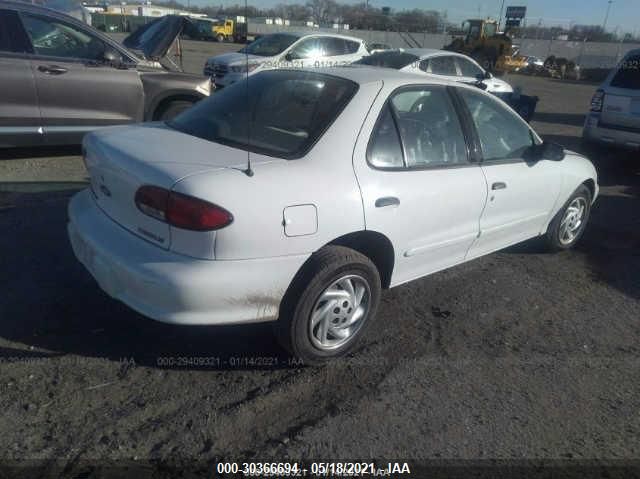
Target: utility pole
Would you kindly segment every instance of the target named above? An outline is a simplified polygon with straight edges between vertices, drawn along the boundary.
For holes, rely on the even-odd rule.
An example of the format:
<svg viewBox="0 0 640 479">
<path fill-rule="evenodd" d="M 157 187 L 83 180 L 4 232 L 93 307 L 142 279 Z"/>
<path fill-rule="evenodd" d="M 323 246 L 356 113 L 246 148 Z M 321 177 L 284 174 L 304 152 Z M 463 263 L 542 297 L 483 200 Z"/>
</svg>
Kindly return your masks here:
<svg viewBox="0 0 640 479">
<path fill-rule="evenodd" d="M 500 29 L 503 13 L 504 8 L 505 0 L 502 0 L 501 5 L 500 12 L 498 20 L 498 25 L 497 30 L 500 31 Z"/>
<path fill-rule="evenodd" d="M 602 28 L 603 30 L 604 31 L 605 31 L 607 22 L 609 17 L 611 6 L 613 2 L 613 0 L 608 0 L 608 3 L 605 17 Z"/>
</svg>

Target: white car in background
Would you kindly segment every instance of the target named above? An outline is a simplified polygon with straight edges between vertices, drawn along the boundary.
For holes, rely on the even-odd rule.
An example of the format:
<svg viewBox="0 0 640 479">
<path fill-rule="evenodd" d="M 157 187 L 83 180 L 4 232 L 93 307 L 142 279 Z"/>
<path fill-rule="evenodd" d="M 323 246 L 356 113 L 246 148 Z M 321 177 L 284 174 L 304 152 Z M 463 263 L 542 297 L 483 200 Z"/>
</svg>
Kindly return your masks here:
<svg viewBox="0 0 640 479">
<path fill-rule="evenodd" d="M 276 33 L 263 36 L 236 53 L 229 53 L 209 58 L 204 67 L 204 75 L 212 78 L 214 84 L 218 87 L 224 87 L 244 79 L 250 75 L 266 70 L 288 68 L 321 68 L 343 66 L 354 62 L 369 54 L 366 44 L 362 39 L 342 35 L 318 33 L 310 34 L 286 33 Z"/>
<path fill-rule="evenodd" d="M 616 68 L 612 70 L 608 77 L 595 93 L 592 99 L 590 111 L 586 118 L 583 133 L 583 139 L 600 144 L 620 147 L 632 150 L 640 150 L 640 49 L 629 52 Z"/>
<path fill-rule="evenodd" d="M 107 293 L 155 320 L 184 325 L 213 325 L 273 321 L 278 338 L 287 349 L 307 363 L 317 363 L 349 353 L 375 315 L 382 291 L 540 235 L 555 250 L 572 248 L 582 235 L 598 191 L 596 171 L 587 158 L 542 141 L 529 125 L 497 98 L 474 87 L 426 76 L 407 75 L 386 69 L 346 68 L 266 71 L 248 79 L 252 110 L 247 116 L 245 84 L 238 83 L 201 102 L 169 122 L 106 129 L 84 137 L 84 158 L 92 186 L 70 200 L 68 232 L 75 254 Z"/>
<path fill-rule="evenodd" d="M 494 76 L 485 70 L 473 59 L 465 55 L 444 50 L 415 48 L 380 52 L 364 58 L 355 63 L 365 65 L 392 68 L 404 72 L 431 75 L 435 75 L 444 79 L 454 81 L 471 84 L 483 83 L 486 87 L 486 91 L 495 94 L 504 94 L 513 93 L 513 89 L 510 84 Z"/>
</svg>

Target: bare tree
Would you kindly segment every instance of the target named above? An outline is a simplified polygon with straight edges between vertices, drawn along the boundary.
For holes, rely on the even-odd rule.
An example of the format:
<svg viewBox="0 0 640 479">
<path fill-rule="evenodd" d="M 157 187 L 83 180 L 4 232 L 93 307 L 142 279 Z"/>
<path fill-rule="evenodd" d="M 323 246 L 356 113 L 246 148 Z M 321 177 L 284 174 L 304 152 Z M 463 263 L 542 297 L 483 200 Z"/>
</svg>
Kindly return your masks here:
<svg viewBox="0 0 640 479">
<path fill-rule="evenodd" d="M 333 20 L 338 12 L 338 3 L 334 0 L 308 0 L 307 5 L 315 22 L 320 23 L 328 23 Z"/>
</svg>

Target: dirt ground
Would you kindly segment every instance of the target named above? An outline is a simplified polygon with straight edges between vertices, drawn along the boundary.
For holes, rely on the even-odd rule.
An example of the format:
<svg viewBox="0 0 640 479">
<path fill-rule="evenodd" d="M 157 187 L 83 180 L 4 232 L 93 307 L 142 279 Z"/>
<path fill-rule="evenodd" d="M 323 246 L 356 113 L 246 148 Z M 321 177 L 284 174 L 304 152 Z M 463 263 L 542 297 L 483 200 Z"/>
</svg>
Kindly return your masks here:
<svg viewBox="0 0 640 479">
<path fill-rule="evenodd" d="M 50 474 L 61 464 L 69 475 L 89 471 L 87 477 L 112 477 L 95 471 L 96 465 L 123 464 L 134 466 L 160 460 L 208 474 L 220 460 L 410 460 L 417 463 L 437 459 L 474 460 L 492 459 L 581 461 L 594 459 L 626 462 L 640 458 L 640 157 L 602 149 L 589 152 L 598 169 L 602 191 L 582 243 L 575 251 L 548 255 L 533 241 L 385 292 L 376 324 L 353 356 L 322 368 L 298 368 L 275 343 L 268 325 L 208 328 L 174 327 L 147 320 L 106 296 L 73 256 L 66 237 L 66 206 L 71 193 L 82 187 L 86 176 L 76 149 L 3 152 L 0 164 L 0 374 L 0 446 L 2 460 L 43 467 Z M 595 86 L 514 76 L 508 80 L 541 98 L 533 126 L 546 137 L 579 151 L 581 124 Z M 214 367 L 197 367 L 195 358 L 209 358 Z M 163 367 L 169 357 L 183 364 L 179 367 Z"/>
</svg>

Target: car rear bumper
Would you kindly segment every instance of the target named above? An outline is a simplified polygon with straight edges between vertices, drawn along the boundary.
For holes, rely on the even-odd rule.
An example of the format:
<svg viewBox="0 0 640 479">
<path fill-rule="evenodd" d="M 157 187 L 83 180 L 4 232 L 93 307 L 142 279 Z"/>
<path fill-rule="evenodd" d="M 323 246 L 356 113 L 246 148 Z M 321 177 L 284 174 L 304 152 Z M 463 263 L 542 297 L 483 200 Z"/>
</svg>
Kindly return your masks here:
<svg viewBox="0 0 640 479">
<path fill-rule="evenodd" d="M 166 323 L 189 325 L 216 325 L 271 321 L 277 319 L 281 301 L 291 281 L 308 256 L 299 256 L 237 261 L 214 261 L 194 259 L 159 248 L 135 236 L 121 227 L 99 210 L 88 189 L 73 196 L 69 206 L 68 234 L 75 255 L 91 274 L 106 293 L 147 317 Z"/>
<path fill-rule="evenodd" d="M 640 130 L 637 132 L 629 129 L 603 126 L 600 122 L 600 117 L 596 114 L 589 114 L 586 119 L 583 131 L 583 137 L 587 140 L 603 144 L 632 150 L 636 150 L 640 149 Z"/>
</svg>

